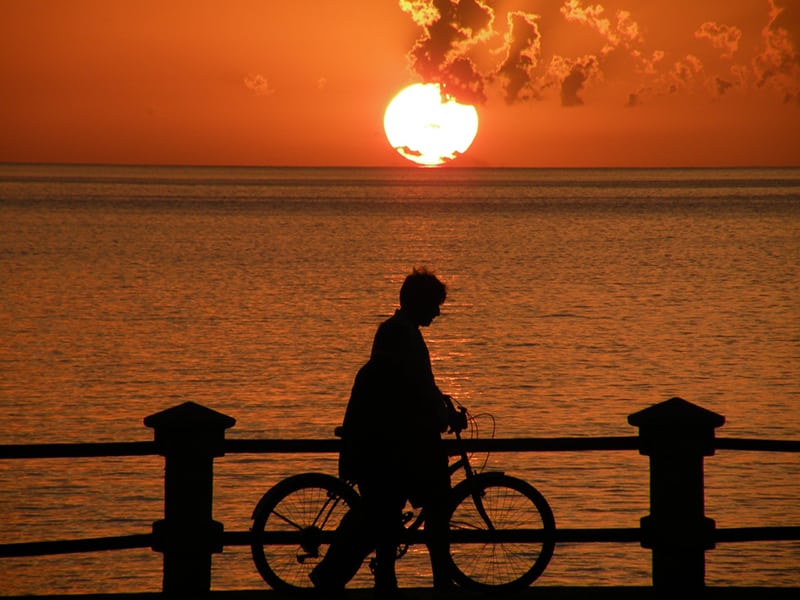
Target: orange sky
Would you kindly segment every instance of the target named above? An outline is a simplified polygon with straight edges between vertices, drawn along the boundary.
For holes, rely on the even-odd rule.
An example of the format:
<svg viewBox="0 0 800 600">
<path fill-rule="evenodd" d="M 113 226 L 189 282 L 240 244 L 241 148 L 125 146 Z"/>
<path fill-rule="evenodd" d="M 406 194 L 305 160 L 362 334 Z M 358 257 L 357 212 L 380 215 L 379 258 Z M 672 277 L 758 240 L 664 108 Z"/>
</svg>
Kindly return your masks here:
<svg viewBox="0 0 800 600">
<path fill-rule="evenodd" d="M 635 166 L 800 165 L 800 0 L 683 0 L 517 1 L 439 0 L 218 0 L 0 0 L 0 162 L 54 162 L 279 165 L 408 166 L 386 141 L 381 122 L 386 105 L 400 88 L 417 81 L 442 81 L 463 99 L 477 100 L 481 126 L 472 148 L 455 163 L 461 166 Z"/>
</svg>

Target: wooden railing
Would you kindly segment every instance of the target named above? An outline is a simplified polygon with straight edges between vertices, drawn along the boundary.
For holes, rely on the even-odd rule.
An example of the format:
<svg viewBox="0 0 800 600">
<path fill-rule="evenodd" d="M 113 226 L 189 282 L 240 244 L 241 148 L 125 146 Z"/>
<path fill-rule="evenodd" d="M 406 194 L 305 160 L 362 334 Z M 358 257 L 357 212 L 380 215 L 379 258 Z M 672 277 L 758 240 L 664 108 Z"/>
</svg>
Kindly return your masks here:
<svg viewBox="0 0 800 600">
<path fill-rule="evenodd" d="M 800 541 L 800 526 L 731 528 L 717 529 L 714 521 L 704 514 L 703 459 L 719 449 L 774 452 L 800 452 L 800 441 L 715 438 L 715 429 L 723 424 L 725 418 L 679 398 L 673 398 L 629 416 L 628 422 L 639 429 L 638 437 L 488 439 L 463 441 L 468 451 L 513 452 L 635 451 L 650 457 L 650 514 L 642 518 L 638 528 L 556 529 L 556 543 L 633 542 L 652 550 L 652 577 L 654 589 L 695 589 L 704 587 L 705 553 L 721 542 Z M 278 454 L 285 453 L 334 453 L 339 451 L 339 440 L 263 440 L 225 439 L 225 430 L 235 425 L 235 419 L 189 401 L 144 419 L 147 426 L 154 428 L 154 441 L 75 444 L 0 445 L 0 459 L 131 456 L 160 455 L 165 457 L 164 518 L 154 523 L 151 532 L 124 536 L 0 544 L 0 557 L 32 556 L 140 548 L 150 548 L 163 554 L 163 591 L 173 594 L 197 594 L 211 590 L 211 557 L 225 546 L 250 545 L 250 532 L 226 532 L 222 523 L 212 520 L 213 458 L 232 453 Z"/>
</svg>

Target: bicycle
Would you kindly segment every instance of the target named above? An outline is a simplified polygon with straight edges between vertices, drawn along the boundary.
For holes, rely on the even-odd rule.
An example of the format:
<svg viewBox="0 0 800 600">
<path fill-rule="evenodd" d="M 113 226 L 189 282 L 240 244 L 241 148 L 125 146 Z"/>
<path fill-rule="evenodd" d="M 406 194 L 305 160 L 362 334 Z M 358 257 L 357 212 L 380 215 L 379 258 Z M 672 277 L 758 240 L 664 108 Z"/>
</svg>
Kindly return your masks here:
<svg viewBox="0 0 800 600">
<path fill-rule="evenodd" d="M 458 449 L 457 460 L 450 465 L 451 476 L 463 469 L 464 478 L 452 487 L 450 494 L 450 544 L 449 569 L 452 580 L 464 589 L 476 591 L 507 591 L 527 587 L 542 574 L 552 557 L 555 545 L 555 520 L 552 510 L 543 495 L 530 483 L 502 472 L 475 472 L 462 442 L 460 431 L 455 431 Z M 258 572 L 273 589 L 292 592 L 312 589 L 308 575 L 325 554 L 334 532 L 347 512 L 358 505 L 359 497 L 353 483 L 325 473 L 311 472 L 291 476 L 279 482 L 262 496 L 252 514 L 251 551 Z M 416 532 L 424 525 L 424 511 L 406 513 L 404 517 L 406 532 Z M 406 553 L 409 544 L 405 543 L 398 548 L 398 559 Z M 469 416 L 469 423 L 474 427 L 475 419 Z M 466 409 L 461 407 L 462 414 L 467 417 Z"/>
</svg>

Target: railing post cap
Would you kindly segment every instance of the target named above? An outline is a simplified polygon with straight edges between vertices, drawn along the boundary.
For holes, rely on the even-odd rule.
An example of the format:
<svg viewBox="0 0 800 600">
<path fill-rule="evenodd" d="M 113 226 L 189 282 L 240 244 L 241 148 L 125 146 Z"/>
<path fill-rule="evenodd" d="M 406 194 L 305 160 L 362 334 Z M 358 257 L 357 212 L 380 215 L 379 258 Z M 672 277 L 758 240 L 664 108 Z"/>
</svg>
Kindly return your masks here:
<svg viewBox="0 0 800 600">
<path fill-rule="evenodd" d="M 193 402 L 189 401 L 146 417 L 144 421 L 145 426 L 156 429 L 176 431 L 223 430 L 234 426 L 236 422 L 234 418 L 208 408 Z"/>
<path fill-rule="evenodd" d="M 224 451 L 225 430 L 235 424 L 235 419 L 226 415 L 192 402 L 182 404 L 149 416 L 144 419 L 144 424 L 154 429 L 154 436 L 158 453 L 165 456 L 222 456 Z"/>
<path fill-rule="evenodd" d="M 676 397 L 628 416 L 628 423 L 639 428 L 639 450 L 642 455 L 681 456 L 713 455 L 715 451 L 714 440 L 716 428 L 724 424 L 725 417 L 679 398 Z"/>
<path fill-rule="evenodd" d="M 725 417 L 678 397 L 674 397 L 668 400 L 629 415 L 628 420 L 629 424 L 641 428 L 654 428 L 661 429 L 686 426 L 690 426 L 694 428 L 709 428 L 713 429 L 722 426 L 725 421 Z"/>
</svg>

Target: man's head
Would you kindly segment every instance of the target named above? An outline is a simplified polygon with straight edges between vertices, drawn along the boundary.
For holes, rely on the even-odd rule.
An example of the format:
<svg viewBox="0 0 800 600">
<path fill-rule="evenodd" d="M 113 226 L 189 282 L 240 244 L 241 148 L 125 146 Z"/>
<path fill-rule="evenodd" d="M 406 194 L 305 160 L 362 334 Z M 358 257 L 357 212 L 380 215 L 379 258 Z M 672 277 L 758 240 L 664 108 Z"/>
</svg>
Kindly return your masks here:
<svg viewBox="0 0 800 600">
<path fill-rule="evenodd" d="M 433 319 L 440 314 L 439 307 L 446 299 L 446 286 L 432 273 L 422 266 L 413 270 L 411 274 L 407 276 L 400 290 L 400 302 L 401 310 L 411 318 L 417 325 L 424 326 L 430 325 Z"/>
</svg>

